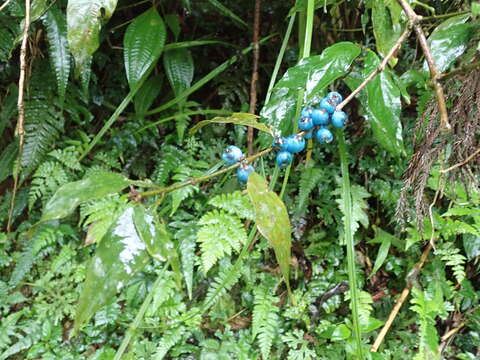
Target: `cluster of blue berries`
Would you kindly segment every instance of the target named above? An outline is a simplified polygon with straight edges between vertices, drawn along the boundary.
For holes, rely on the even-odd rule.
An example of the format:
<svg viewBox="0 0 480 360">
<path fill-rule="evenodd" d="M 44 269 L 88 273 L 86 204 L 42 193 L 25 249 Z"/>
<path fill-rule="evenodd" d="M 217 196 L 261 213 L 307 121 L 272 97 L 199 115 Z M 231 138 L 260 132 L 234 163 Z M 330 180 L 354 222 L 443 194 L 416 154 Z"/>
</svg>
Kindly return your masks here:
<svg viewBox="0 0 480 360">
<path fill-rule="evenodd" d="M 293 161 L 293 154 L 303 151 L 305 147 L 305 140 L 314 138 L 320 143 L 329 143 L 333 141 L 333 133 L 326 127 L 330 124 L 336 128 L 343 128 L 348 117 L 346 113 L 340 110 L 336 110 L 337 105 L 341 103 L 343 99 L 341 95 L 337 92 L 330 92 L 321 101 L 318 108 L 311 107 L 307 107 L 302 110 L 298 125 L 300 132 L 286 137 L 275 137 L 272 146 L 278 150 L 276 158 L 277 165 L 281 168 L 285 168 Z M 241 162 L 237 170 L 237 179 L 242 183 L 246 183 L 250 174 L 254 171 L 254 168 L 243 161 L 245 158 L 242 152 L 238 147 L 231 145 L 225 151 L 222 155 L 222 158 L 227 164 L 232 165 L 238 162 Z"/>
</svg>

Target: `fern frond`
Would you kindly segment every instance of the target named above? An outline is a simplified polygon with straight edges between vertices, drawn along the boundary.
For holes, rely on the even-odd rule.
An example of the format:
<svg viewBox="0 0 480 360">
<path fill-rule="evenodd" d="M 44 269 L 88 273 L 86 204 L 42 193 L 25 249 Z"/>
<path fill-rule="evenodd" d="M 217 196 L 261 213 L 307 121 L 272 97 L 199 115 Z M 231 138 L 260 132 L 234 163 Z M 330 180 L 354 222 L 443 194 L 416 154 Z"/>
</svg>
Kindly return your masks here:
<svg viewBox="0 0 480 360">
<path fill-rule="evenodd" d="M 78 159 L 80 154 L 73 145 L 72 147 L 68 147 L 64 149 L 58 149 L 51 151 L 48 155 L 54 158 L 66 167 L 72 170 L 80 171 L 82 168 Z"/>
<path fill-rule="evenodd" d="M 361 223 L 364 227 L 368 227 L 369 221 L 368 214 L 365 212 L 368 208 L 368 203 L 364 200 L 369 197 L 370 197 L 370 193 L 362 186 L 353 184 L 351 187 L 352 207 L 352 231 L 354 234 L 359 227 Z M 345 214 L 344 203 L 344 199 L 341 197 L 335 201 L 339 204 L 339 207 L 343 214 Z M 334 193 L 342 196 L 343 192 L 338 188 Z"/>
<path fill-rule="evenodd" d="M 207 292 L 204 303 L 204 306 L 212 306 L 232 288 L 237 282 L 240 278 L 241 272 L 234 270 L 231 264 L 227 263 L 223 264 L 218 273 L 211 283 L 210 287 Z"/>
<path fill-rule="evenodd" d="M 172 329 L 168 329 L 161 339 L 155 353 L 153 360 L 162 360 L 171 348 L 181 340 L 183 336 L 186 331 L 184 327 L 179 327 Z"/>
<path fill-rule="evenodd" d="M 58 162 L 48 161 L 40 165 L 33 175 L 33 178 L 29 192 L 29 210 L 31 210 L 38 199 L 44 199 L 48 198 L 62 185 L 66 183 L 70 180 L 62 165 L 61 166 Z"/>
<path fill-rule="evenodd" d="M 300 178 L 299 185 L 299 191 L 297 199 L 297 213 L 305 212 L 310 194 L 319 183 L 323 176 L 324 172 L 321 168 L 315 167 L 310 167 L 303 170 Z"/>
<path fill-rule="evenodd" d="M 242 223 L 238 218 L 222 210 L 213 210 L 204 215 L 199 222 L 200 228 L 197 235 L 197 242 L 199 242 L 202 253 L 202 262 L 204 273 L 207 273 L 210 268 L 220 259 L 227 254 L 229 255 L 232 253 L 232 249 L 238 252 L 241 245 L 247 241 L 247 235 Z"/>
<path fill-rule="evenodd" d="M 254 220 L 255 216 L 254 210 L 252 205 L 247 196 L 243 195 L 241 191 L 236 191 L 232 193 L 221 194 L 214 197 L 209 201 L 209 204 L 217 208 L 225 211 L 230 214 L 235 215 L 243 219 Z"/>
<path fill-rule="evenodd" d="M 161 186 L 166 185 L 167 181 L 178 165 L 186 160 L 187 156 L 184 152 L 173 146 L 170 145 L 163 148 L 162 149 L 161 157 L 157 163 L 154 171 L 152 175 L 152 181 L 157 184 Z"/>
<path fill-rule="evenodd" d="M 254 339 L 258 336 L 258 340 L 263 359 L 269 359 L 269 356 L 273 340 L 279 327 L 278 314 L 279 308 L 273 304 L 279 301 L 278 297 L 272 295 L 272 289 L 268 286 L 261 285 L 254 289 L 254 304 L 252 320 L 252 335 Z"/>
<path fill-rule="evenodd" d="M 464 266 L 466 261 L 466 257 L 464 255 L 460 254 L 460 250 L 454 246 L 451 242 L 447 242 L 449 243 L 444 243 L 441 247 L 436 250 L 436 253 L 440 255 L 441 260 L 445 262 L 446 265 L 452 268 L 453 274 L 457 282 L 460 283 L 465 279 L 466 275 Z"/>
</svg>

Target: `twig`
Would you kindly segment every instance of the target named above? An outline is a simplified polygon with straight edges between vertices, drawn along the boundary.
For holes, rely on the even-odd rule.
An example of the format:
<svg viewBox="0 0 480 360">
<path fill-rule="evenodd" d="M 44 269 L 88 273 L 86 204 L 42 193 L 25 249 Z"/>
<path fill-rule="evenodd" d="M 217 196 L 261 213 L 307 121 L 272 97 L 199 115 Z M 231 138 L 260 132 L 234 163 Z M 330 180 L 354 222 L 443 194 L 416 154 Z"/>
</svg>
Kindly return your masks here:
<svg viewBox="0 0 480 360">
<path fill-rule="evenodd" d="M 231 166 L 215 172 L 211 174 L 205 175 L 197 178 L 193 178 L 189 180 L 156 190 L 147 191 L 138 194 L 140 198 L 142 198 L 155 195 L 164 194 L 174 191 L 187 186 L 192 185 L 199 183 L 204 182 L 212 178 L 220 175 L 230 171 L 240 166 L 240 162 Z M 248 163 L 254 160 L 271 152 L 274 148 L 268 148 L 256 154 L 246 158 L 244 161 Z"/>
<path fill-rule="evenodd" d="M 422 23 L 423 21 L 436 20 L 442 19 L 465 14 L 470 13 L 470 11 L 461 11 L 457 12 L 449 13 L 444 14 L 434 15 L 426 17 L 422 17 L 421 19 Z"/>
<path fill-rule="evenodd" d="M 451 126 L 448 119 L 448 115 L 443 88 L 439 80 L 440 73 L 437 68 L 430 49 L 424 32 L 420 24 L 422 18 L 416 14 L 409 4 L 406 0 L 397 0 L 402 7 L 407 16 L 412 23 L 429 68 L 431 77 L 435 92 L 440 114 L 440 130 L 451 130 Z"/>
<path fill-rule="evenodd" d="M 6 0 L 0 7 L 0 11 L 2 11 L 7 5 L 8 7 L 8 4 L 12 1 L 10 0 Z"/>
<path fill-rule="evenodd" d="M 7 232 L 10 233 L 12 224 L 13 212 L 18 184 L 24 141 L 24 122 L 25 116 L 24 93 L 26 66 L 27 43 L 28 39 L 28 32 L 30 24 L 30 0 L 25 0 L 25 20 L 24 24 L 20 54 L 20 73 L 18 87 L 18 98 L 17 102 L 18 114 L 17 126 L 15 132 L 19 139 L 18 161 L 17 168 L 14 172 L 14 181 L 7 225 Z"/>
<path fill-rule="evenodd" d="M 480 68 L 480 61 L 476 61 L 478 62 L 471 63 L 457 68 L 447 73 L 442 73 L 444 74 L 439 75 L 438 79 L 442 81 L 449 79 L 454 76 L 462 73 Z"/>
<path fill-rule="evenodd" d="M 413 280 L 419 272 L 423 266 L 427 258 L 433 247 L 430 241 L 427 246 L 424 250 L 419 261 L 409 273 L 407 276 L 407 284 L 400 296 L 397 300 L 394 307 L 391 312 L 386 322 L 376 339 L 370 350 L 373 352 L 377 352 L 384 338 L 388 332 L 391 326 L 401 307 L 405 301 L 409 294 L 413 285 Z"/>
<path fill-rule="evenodd" d="M 444 169 L 440 170 L 440 173 L 443 174 L 447 173 L 467 163 L 480 153 L 480 148 L 478 148 L 475 152 L 470 155 L 464 160 L 446 169 Z"/>
<path fill-rule="evenodd" d="M 257 94 L 258 72 L 258 68 L 260 48 L 259 44 L 260 22 L 260 18 L 261 0 L 255 0 L 254 20 L 253 31 L 253 62 L 251 79 L 250 88 L 250 97 L 249 112 L 254 115 L 257 103 Z M 254 127 L 248 127 L 247 144 L 248 142 L 248 155 L 253 155 L 253 147 Z"/>
<path fill-rule="evenodd" d="M 368 76 L 355 90 L 336 107 L 337 110 L 340 110 L 348 104 L 368 83 L 374 79 L 376 75 L 377 75 L 384 70 L 388 63 L 388 62 L 397 52 L 410 33 L 412 26 L 410 22 L 404 31 L 376 69 L 371 73 Z"/>
</svg>

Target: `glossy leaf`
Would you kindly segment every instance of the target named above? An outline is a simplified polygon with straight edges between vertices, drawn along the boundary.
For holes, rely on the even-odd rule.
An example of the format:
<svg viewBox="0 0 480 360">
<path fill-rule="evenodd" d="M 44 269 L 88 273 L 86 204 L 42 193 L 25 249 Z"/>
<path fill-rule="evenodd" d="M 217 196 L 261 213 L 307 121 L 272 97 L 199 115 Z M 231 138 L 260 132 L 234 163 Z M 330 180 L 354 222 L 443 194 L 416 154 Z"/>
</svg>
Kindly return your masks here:
<svg viewBox="0 0 480 360">
<path fill-rule="evenodd" d="M 453 17 L 443 22 L 433 31 L 428 40 L 432 53 L 433 58 L 439 71 L 442 72 L 448 69 L 451 64 L 460 56 L 464 53 L 473 34 L 474 26 L 472 23 L 466 23 L 470 16 L 469 14 L 464 14 Z M 423 68 L 427 71 L 428 67 L 425 62 Z"/>
<path fill-rule="evenodd" d="M 59 188 L 45 206 L 41 221 L 45 221 L 62 218 L 67 216 L 73 212 L 77 206 L 86 201 L 93 199 L 98 198 L 121 191 L 130 184 L 129 180 L 120 174 L 109 172 L 99 172 L 82 180 L 68 183 Z"/>
<path fill-rule="evenodd" d="M 375 139 L 381 146 L 395 156 L 399 156 L 405 153 L 402 134 L 402 125 L 400 121 L 401 105 L 401 93 L 393 78 L 394 74 L 390 70 L 386 69 L 375 77 L 358 96 L 363 106 L 364 116 L 371 126 Z M 378 67 L 380 61 L 377 55 L 373 51 L 368 51 L 365 61 L 365 65 L 360 74 L 353 74 L 344 80 L 352 90 L 358 86 L 361 82 L 365 78 Z"/>
<path fill-rule="evenodd" d="M 247 189 L 248 195 L 255 209 L 255 221 L 259 231 L 268 241 L 274 250 L 282 274 L 289 290 L 289 269 L 291 254 L 291 226 L 287 210 L 285 205 L 278 195 L 274 192 L 269 190 L 265 180 L 254 171 L 249 177 L 247 185 Z"/>
<path fill-rule="evenodd" d="M 56 76 L 59 95 L 62 99 L 64 98 L 70 71 L 70 53 L 68 48 L 67 35 L 67 27 L 64 15 L 58 8 L 53 7 L 44 16 L 43 21 L 46 27 L 47 36 L 49 43 L 49 55 Z"/>
<path fill-rule="evenodd" d="M 76 311 L 74 331 L 78 331 L 92 316 L 99 308 L 108 303 L 121 288 L 139 271 L 146 265 L 149 259 L 145 244 L 139 235 L 135 227 L 134 220 L 134 206 L 130 206 L 116 219 L 109 231 L 97 248 L 94 256 L 91 260 L 87 269 L 86 278 Z"/>
<path fill-rule="evenodd" d="M 212 123 L 227 124 L 231 124 L 249 126 L 272 135 L 272 132 L 270 128 L 264 124 L 256 121 L 258 116 L 248 113 L 234 113 L 229 117 L 216 117 L 210 120 L 205 120 L 198 123 L 190 129 L 189 134 L 191 135 L 195 134 L 198 130 L 207 125 Z"/>
<path fill-rule="evenodd" d="M 341 42 L 325 49 L 321 55 L 312 56 L 304 60 L 299 64 L 293 67 L 289 68 L 282 78 L 276 85 L 273 90 L 270 100 L 264 107 L 261 112 L 261 116 L 266 119 L 265 122 L 275 129 L 279 129 L 284 134 L 290 133 L 292 129 L 292 120 L 295 114 L 298 90 L 304 90 L 306 102 L 311 103 L 318 102 L 325 88 L 335 80 L 347 73 L 353 61 L 360 53 L 360 47 L 350 42 Z"/>
<path fill-rule="evenodd" d="M 400 14 L 402 10 L 397 1 L 377 0 L 373 2 L 372 13 L 372 19 L 374 34 L 376 41 L 376 47 L 378 52 L 383 56 L 387 54 L 400 36 L 403 30 L 403 26 L 400 22 Z M 392 57 L 388 63 L 393 67 L 397 62 L 397 57 Z"/>
<path fill-rule="evenodd" d="M 146 113 L 152 104 L 155 99 L 160 93 L 162 86 L 163 78 L 159 76 L 152 76 L 146 81 L 138 91 L 134 98 L 134 102 L 135 110 L 137 114 L 142 115 Z"/>
<path fill-rule="evenodd" d="M 183 48 L 166 51 L 163 56 L 164 66 L 167 77 L 175 95 L 176 96 L 190 87 L 194 73 L 194 66 L 193 59 L 189 50 L 184 48 Z"/>
<path fill-rule="evenodd" d="M 139 82 L 142 77 L 159 57 L 163 49 L 166 37 L 166 29 L 163 21 L 156 9 L 152 8 L 137 17 L 127 28 L 124 38 L 124 59 L 127 77 L 128 82 L 131 88 L 135 87 Z"/>
<path fill-rule="evenodd" d="M 75 60 L 76 72 L 77 76 L 83 72 L 90 69 L 91 56 L 97 49 L 99 45 L 99 36 L 101 24 L 111 17 L 117 4 L 117 0 L 69 0 L 67 8 L 67 37 L 70 50 Z"/>
</svg>

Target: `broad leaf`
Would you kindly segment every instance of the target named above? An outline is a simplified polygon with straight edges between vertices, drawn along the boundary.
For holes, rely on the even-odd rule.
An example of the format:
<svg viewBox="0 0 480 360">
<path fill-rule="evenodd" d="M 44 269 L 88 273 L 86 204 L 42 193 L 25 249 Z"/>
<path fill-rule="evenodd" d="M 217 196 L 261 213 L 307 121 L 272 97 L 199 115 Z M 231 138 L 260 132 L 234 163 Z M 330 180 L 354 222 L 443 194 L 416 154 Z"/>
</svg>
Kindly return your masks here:
<svg viewBox="0 0 480 360">
<path fill-rule="evenodd" d="M 47 12 L 43 18 L 43 21 L 46 27 L 47 35 L 49 43 L 50 57 L 56 77 L 57 81 L 58 90 L 60 98 L 64 98 L 70 71 L 70 54 L 68 49 L 67 36 L 67 28 L 65 18 L 62 12 L 58 8 L 54 7 Z"/>
<path fill-rule="evenodd" d="M 41 221 L 45 221 L 62 218 L 67 216 L 73 212 L 77 206 L 86 201 L 101 197 L 121 191 L 130 184 L 129 180 L 120 174 L 109 172 L 99 172 L 82 180 L 77 181 L 65 184 L 59 188 L 45 206 Z"/>
<path fill-rule="evenodd" d="M 192 135 L 200 129 L 205 126 L 212 123 L 226 124 L 231 123 L 231 124 L 249 126 L 272 135 L 272 132 L 270 128 L 264 124 L 256 121 L 258 116 L 248 113 L 234 113 L 228 117 L 216 117 L 210 120 L 205 120 L 198 123 L 190 129 L 189 134 Z"/>
<path fill-rule="evenodd" d="M 377 241 L 381 241 L 381 244 L 371 273 L 368 278 L 370 278 L 378 271 L 385 261 L 388 255 L 391 244 L 391 235 L 387 233 L 380 229 L 379 228 L 376 235 Z"/>
<path fill-rule="evenodd" d="M 447 70 L 450 65 L 460 56 L 464 53 L 470 40 L 474 30 L 474 25 L 471 23 L 466 23 L 470 16 L 469 14 L 464 14 L 453 17 L 443 22 L 433 31 L 428 40 L 432 53 L 433 58 L 440 72 Z M 428 66 L 424 62 L 424 69 L 428 71 Z"/>
<path fill-rule="evenodd" d="M 325 49 L 321 55 L 312 56 L 304 60 L 299 64 L 287 70 L 283 77 L 274 87 L 270 101 L 264 107 L 261 112 L 261 116 L 266 119 L 266 123 L 275 129 L 279 129 L 284 134 L 290 133 L 292 129 L 292 120 L 295 115 L 295 111 L 298 93 L 299 90 L 304 90 L 305 99 L 307 103 L 313 103 L 318 102 L 325 88 L 335 80 L 347 73 L 353 61 L 360 53 L 360 47 L 350 42 L 341 42 Z"/>
<path fill-rule="evenodd" d="M 375 77 L 358 96 L 363 106 L 364 114 L 372 129 L 376 141 L 385 149 L 395 156 L 399 156 L 405 152 L 404 147 L 402 133 L 402 125 L 400 121 L 401 105 L 401 94 L 399 89 L 393 79 L 394 74 L 390 70 L 386 69 Z M 378 67 L 380 61 L 377 55 L 373 51 L 368 51 L 365 61 L 365 65 L 360 74 L 353 74 L 344 80 L 353 91 L 361 82 L 365 78 Z"/>
<path fill-rule="evenodd" d="M 144 115 L 148 110 L 157 96 L 159 95 L 162 87 L 163 78 L 159 76 L 152 76 L 146 81 L 138 91 L 134 99 L 134 105 L 136 113 L 140 115 Z"/>
<path fill-rule="evenodd" d="M 128 83 L 131 89 L 137 85 L 142 77 L 159 57 L 163 49 L 166 37 L 166 29 L 163 21 L 156 9 L 152 8 L 137 17 L 127 28 L 124 38 L 124 59 Z"/>
<path fill-rule="evenodd" d="M 176 96 L 189 88 L 193 79 L 194 71 L 194 66 L 193 59 L 189 50 L 185 48 L 166 51 L 163 56 L 164 66 L 167 77 L 175 95 Z"/>
<path fill-rule="evenodd" d="M 130 206 L 119 216 L 113 224 L 108 233 L 99 245 L 94 256 L 91 260 L 87 269 L 86 278 L 76 311 L 74 331 L 78 331 L 91 317 L 98 309 L 112 300 L 114 296 L 127 282 L 131 278 L 146 265 L 149 259 L 145 244 L 139 235 L 135 227 L 134 220 L 134 206 Z"/>
<path fill-rule="evenodd" d="M 83 73 L 89 73 L 90 69 L 91 57 L 97 49 L 99 45 L 99 34 L 102 22 L 106 21 L 112 16 L 118 0 L 69 0 L 67 8 L 67 37 L 70 50 L 75 60 L 76 72 L 77 76 Z"/>
<path fill-rule="evenodd" d="M 247 191 L 250 199 L 255 209 L 255 221 L 259 231 L 268 241 L 274 250 L 279 266 L 288 288 L 290 291 L 289 280 L 289 269 L 291 254 L 291 226 L 286 206 L 276 193 L 269 190 L 265 180 L 254 171 L 249 177 L 247 185 Z"/>
</svg>

